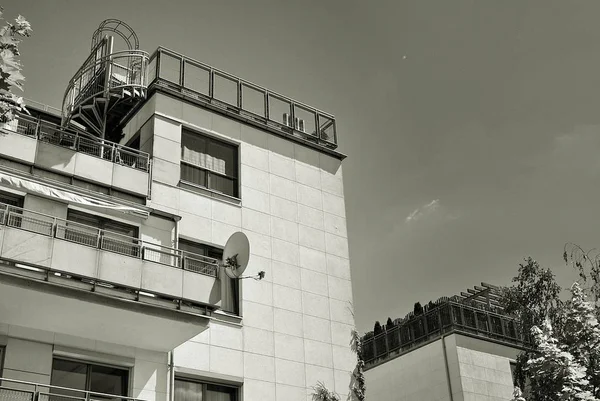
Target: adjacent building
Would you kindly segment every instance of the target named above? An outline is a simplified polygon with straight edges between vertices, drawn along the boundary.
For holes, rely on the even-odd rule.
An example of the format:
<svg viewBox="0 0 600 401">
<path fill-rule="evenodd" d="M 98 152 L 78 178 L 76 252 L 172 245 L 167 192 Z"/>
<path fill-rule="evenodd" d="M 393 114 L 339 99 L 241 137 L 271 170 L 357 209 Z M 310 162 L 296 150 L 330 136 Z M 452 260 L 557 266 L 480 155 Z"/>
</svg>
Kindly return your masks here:
<svg viewBox="0 0 600 401">
<path fill-rule="evenodd" d="M 334 116 L 167 49 L 159 48 L 150 56 L 140 49 L 135 31 L 119 20 L 105 20 L 93 35 L 90 55 L 66 87 L 61 110 L 29 102 L 30 113 L 0 127 L 0 401 L 134 399 L 153 401 L 233 401 L 306 400 L 319 380 L 345 397 L 356 360 L 348 345 L 353 324 L 352 298 L 341 162 L 345 157 L 337 151 L 336 123 Z M 250 260 L 242 279 L 231 279 L 222 272 L 221 256 L 229 235 L 242 230 L 250 240 Z"/>
<path fill-rule="evenodd" d="M 412 312 L 403 319 L 398 319 L 389 327 L 384 327 L 381 333 L 370 333 L 364 337 L 363 356 L 366 366 L 367 399 L 381 401 L 506 401 L 511 399 L 514 387 L 513 374 L 517 355 L 525 348 L 527 341 L 520 335 L 517 321 L 503 313 L 498 302 L 495 286 L 483 284 L 451 298 L 442 298 L 436 302 L 428 304 L 422 311 Z"/>
</svg>

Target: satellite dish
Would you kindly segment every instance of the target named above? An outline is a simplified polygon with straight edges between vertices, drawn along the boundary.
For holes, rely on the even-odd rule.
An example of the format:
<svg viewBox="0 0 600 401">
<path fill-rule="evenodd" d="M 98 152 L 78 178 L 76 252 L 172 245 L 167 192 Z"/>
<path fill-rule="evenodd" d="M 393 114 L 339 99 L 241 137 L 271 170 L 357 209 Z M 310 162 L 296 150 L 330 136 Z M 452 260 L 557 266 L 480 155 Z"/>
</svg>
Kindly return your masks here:
<svg viewBox="0 0 600 401">
<path fill-rule="evenodd" d="M 249 255 L 250 247 L 248 238 L 243 232 L 236 232 L 229 237 L 225 246 L 223 253 L 223 262 L 224 270 L 227 276 L 233 279 L 240 278 L 247 266 L 249 259 Z"/>
</svg>

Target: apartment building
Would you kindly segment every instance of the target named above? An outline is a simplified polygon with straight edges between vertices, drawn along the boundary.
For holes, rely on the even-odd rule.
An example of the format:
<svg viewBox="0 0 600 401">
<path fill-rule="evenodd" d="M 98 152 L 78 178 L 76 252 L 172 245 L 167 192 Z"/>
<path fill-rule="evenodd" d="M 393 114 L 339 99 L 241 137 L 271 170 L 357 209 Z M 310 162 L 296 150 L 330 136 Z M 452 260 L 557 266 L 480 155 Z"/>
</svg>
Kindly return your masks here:
<svg viewBox="0 0 600 401">
<path fill-rule="evenodd" d="M 345 397 L 356 360 L 348 345 L 353 324 L 352 297 L 341 163 L 334 116 L 167 49 L 159 47 L 151 56 L 139 49 L 137 34 L 123 21 L 105 20 L 93 34 L 90 55 L 67 85 L 61 110 L 29 102 L 30 115 L 23 114 L 0 128 L 0 401 L 139 399 L 150 401 L 232 401 L 307 400 L 318 380 Z M 222 250 L 230 235 L 243 231 L 250 243 L 249 264 L 241 277 L 232 279 L 223 272 Z"/>
<path fill-rule="evenodd" d="M 527 345 L 529 340 L 520 334 L 517 321 L 503 312 L 498 302 L 497 287 L 483 283 L 458 296 L 440 298 L 437 302 L 428 304 L 421 310 L 415 310 L 402 319 L 398 319 L 377 333 L 371 332 L 363 337 L 363 353 L 368 400 L 387 401 L 506 401 L 512 399 L 514 370 L 517 356 Z"/>
</svg>

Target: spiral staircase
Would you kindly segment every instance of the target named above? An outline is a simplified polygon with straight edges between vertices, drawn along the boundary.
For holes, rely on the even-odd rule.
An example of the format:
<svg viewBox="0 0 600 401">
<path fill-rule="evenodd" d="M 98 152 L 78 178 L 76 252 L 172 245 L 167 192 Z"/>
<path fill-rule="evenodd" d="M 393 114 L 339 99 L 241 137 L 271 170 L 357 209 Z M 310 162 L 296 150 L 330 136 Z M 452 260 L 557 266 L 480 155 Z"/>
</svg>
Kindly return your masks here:
<svg viewBox="0 0 600 401">
<path fill-rule="evenodd" d="M 126 23 L 115 19 L 109 19 L 102 22 L 92 37 L 91 53 L 70 81 L 64 95 L 62 107 L 62 126 L 66 127 L 75 123 L 85 126 L 90 133 L 99 138 L 117 142 L 121 139 L 122 121 L 132 109 L 146 98 L 147 90 L 146 68 L 148 61 L 148 54 L 140 50 L 137 35 Z M 115 35 L 120 36 L 127 49 L 115 51 Z"/>
</svg>

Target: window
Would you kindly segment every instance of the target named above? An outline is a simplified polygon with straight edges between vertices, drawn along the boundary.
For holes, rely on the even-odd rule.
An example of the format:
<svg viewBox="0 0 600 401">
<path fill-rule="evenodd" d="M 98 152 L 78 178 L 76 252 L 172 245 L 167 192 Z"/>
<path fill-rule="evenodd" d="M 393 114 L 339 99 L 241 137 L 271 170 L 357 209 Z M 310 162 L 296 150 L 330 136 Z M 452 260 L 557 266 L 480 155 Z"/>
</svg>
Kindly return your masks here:
<svg viewBox="0 0 600 401">
<path fill-rule="evenodd" d="M 237 397 L 238 389 L 235 387 L 198 382 L 176 378 L 175 381 L 174 401 L 236 401 Z"/>
<path fill-rule="evenodd" d="M 518 363 L 510 361 L 510 366 L 511 374 L 513 382 L 513 386 L 518 386 L 520 387 L 519 381 L 517 377 L 517 364 Z M 525 376 L 524 379 L 525 379 L 525 383 L 524 388 L 520 388 L 526 393 L 529 393 L 531 387 L 530 386 L 530 381 L 529 377 Z"/>
<path fill-rule="evenodd" d="M 239 315 L 239 280 L 232 279 L 223 274 L 220 277 L 224 284 L 221 294 L 222 302 L 221 306 L 224 311 Z M 224 250 L 207 245 L 179 239 L 179 249 L 183 251 L 216 259 L 221 262 Z M 207 267 L 198 260 L 195 260 L 191 254 L 189 258 L 184 255 L 184 268 L 190 270 L 205 274 L 209 274 L 205 271 Z"/>
<path fill-rule="evenodd" d="M 182 181 L 203 187 L 238 198 L 238 151 L 237 146 L 226 143 L 188 131 L 184 129 L 182 133 L 181 180 Z"/>
<path fill-rule="evenodd" d="M 19 208 L 22 208 L 24 203 L 24 197 L 10 193 L 0 191 L 0 225 L 5 223 L 13 227 L 21 227 L 22 223 L 22 211 L 18 209 L 11 208 L 11 206 Z"/>
<path fill-rule="evenodd" d="M 111 220 L 100 216 L 85 213 L 69 209 L 67 213 L 67 220 L 76 224 L 71 224 L 67 223 L 63 239 L 90 246 L 100 246 L 102 249 L 135 257 L 139 256 L 139 247 L 136 240 L 138 237 L 138 227 Z M 103 230 L 100 236 L 98 230 Z M 100 238 L 100 245 L 98 242 Z"/>
<path fill-rule="evenodd" d="M 2 347 L 0 347 L 0 377 L 2 377 L 3 371 L 4 352 L 4 348 Z"/>
<path fill-rule="evenodd" d="M 129 372 L 127 369 L 103 365 L 90 364 L 84 362 L 55 358 L 53 362 L 51 380 L 51 385 L 79 390 L 90 391 L 98 393 L 127 396 Z M 81 397 L 82 393 L 74 391 L 55 389 L 52 392 L 68 396 Z M 93 398 L 102 398 L 96 396 Z"/>
<path fill-rule="evenodd" d="M 22 196 L 0 191 L 0 203 L 8 204 L 8 205 L 22 208 L 24 203 L 24 197 Z"/>
<path fill-rule="evenodd" d="M 179 249 L 196 254 L 209 257 L 214 259 L 221 260 L 223 254 L 223 250 L 218 248 L 213 247 L 205 244 L 196 243 L 182 239 L 179 239 Z"/>
<path fill-rule="evenodd" d="M 512 377 L 513 382 L 513 386 L 518 386 L 515 373 L 516 367 L 516 362 L 510 362 L 511 377 Z"/>
</svg>

